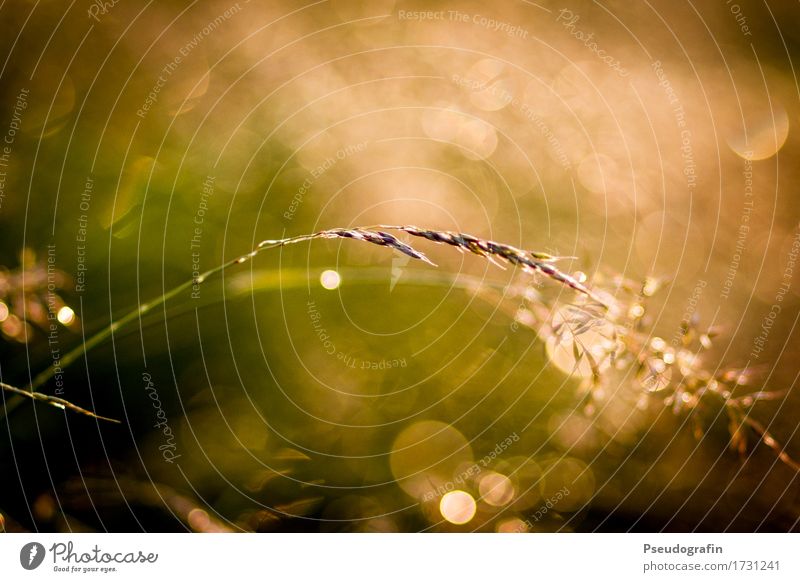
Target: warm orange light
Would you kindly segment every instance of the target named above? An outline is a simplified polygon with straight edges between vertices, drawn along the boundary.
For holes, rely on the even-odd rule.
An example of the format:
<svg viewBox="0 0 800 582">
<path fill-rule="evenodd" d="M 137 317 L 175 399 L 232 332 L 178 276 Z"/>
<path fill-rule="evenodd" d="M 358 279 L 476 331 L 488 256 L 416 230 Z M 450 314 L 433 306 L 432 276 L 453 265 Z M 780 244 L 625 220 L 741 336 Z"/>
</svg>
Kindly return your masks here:
<svg viewBox="0 0 800 582">
<path fill-rule="evenodd" d="M 337 271 L 333 270 L 326 270 L 321 274 L 320 278 L 320 282 L 323 288 L 330 290 L 338 288 L 341 282 L 341 277 Z"/>
<path fill-rule="evenodd" d="M 467 523 L 472 520 L 476 513 L 477 509 L 476 502 L 470 494 L 464 491 L 458 490 L 446 493 L 441 499 L 439 508 L 442 515 L 448 522 L 458 525 L 462 525 Z"/>
</svg>

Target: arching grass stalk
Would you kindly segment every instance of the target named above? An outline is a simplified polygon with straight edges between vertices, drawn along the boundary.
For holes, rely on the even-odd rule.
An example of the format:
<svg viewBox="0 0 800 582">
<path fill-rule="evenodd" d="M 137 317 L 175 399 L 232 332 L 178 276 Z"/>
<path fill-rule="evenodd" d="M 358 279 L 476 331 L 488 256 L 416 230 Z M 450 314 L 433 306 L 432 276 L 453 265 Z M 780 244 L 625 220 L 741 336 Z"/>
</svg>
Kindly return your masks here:
<svg viewBox="0 0 800 582">
<path fill-rule="evenodd" d="M 435 242 L 453 246 L 461 250 L 465 250 L 486 258 L 495 264 L 499 264 L 494 258 L 500 259 L 531 273 L 540 273 L 575 290 L 591 299 L 602 306 L 607 307 L 605 301 L 574 277 L 558 269 L 553 263 L 559 260 L 573 257 L 556 257 L 543 252 L 521 250 L 510 245 L 482 239 L 468 234 L 422 229 L 415 226 L 395 226 L 379 225 L 371 228 L 380 228 L 400 231 Z"/>
<path fill-rule="evenodd" d="M 722 401 L 730 420 L 731 446 L 743 455 L 747 449 L 747 428 L 776 453 L 780 461 L 798 472 L 800 466 L 764 426 L 749 416 L 750 408 L 757 400 L 777 398 L 778 393 L 758 392 L 736 397 L 732 392 L 735 387 L 746 384 L 744 372 L 726 368 L 710 374 L 690 348 L 698 341 L 704 349 L 710 346 L 711 331 L 701 335 L 693 324 L 684 327 L 681 348 L 675 349 L 641 329 L 645 309 L 641 298 L 652 296 L 658 285 L 646 280 L 630 303 L 605 293 L 599 295 L 576 278 L 555 267 L 554 263 L 561 258 L 479 238 L 468 234 L 423 229 L 418 227 L 377 225 L 372 227 L 340 228 L 282 239 L 261 241 L 252 251 L 205 272 L 126 314 L 66 354 L 60 361 L 61 369 L 65 368 L 118 331 L 187 290 L 232 266 L 243 264 L 265 250 L 320 238 L 348 238 L 394 249 L 411 257 L 435 265 L 425 255 L 385 231 L 395 230 L 476 254 L 498 264 L 505 262 L 530 273 L 539 273 L 576 291 L 591 301 L 567 306 L 570 316 L 561 324 L 554 324 L 548 315 L 554 306 L 528 288 L 520 293 L 531 305 L 513 315 L 515 320 L 541 335 L 572 339 L 576 366 L 583 358 L 588 361 L 592 374 L 581 384 L 593 396 L 605 381 L 601 366 L 607 363 L 637 369 L 635 382 L 641 383 L 643 393 L 653 396 L 664 394 L 663 404 L 677 412 L 696 413 L 701 410 L 704 396 L 713 396 Z M 36 391 L 55 375 L 56 369 L 52 366 L 35 377 L 26 391 L 1 383 L 2 389 L 16 393 L 7 403 L 3 417 L 15 408 L 25 397 L 105 420 L 116 421 L 103 417 L 58 398 L 40 394 Z M 613 326 L 609 339 L 610 352 L 598 354 L 584 345 L 579 337 L 602 320 Z M 614 280 L 614 287 L 632 293 L 638 284 L 625 280 Z M 473 281 L 464 287 L 486 292 L 486 283 Z M 678 381 L 670 380 L 667 372 L 676 367 Z"/>
<path fill-rule="evenodd" d="M 583 294 L 605 307 L 604 302 L 581 282 L 556 268 L 553 264 L 558 258 L 547 254 L 522 250 L 512 246 L 482 239 L 468 234 L 423 229 L 413 226 L 394 226 L 378 225 L 370 227 L 338 228 L 282 239 L 264 240 L 252 251 L 209 270 L 173 288 L 152 301 L 142 304 L 68 352 L 59 361 L 60 369 L 65 369 L 91 350 L 104 342 L 116 332 L 189 289 L 202 284 L 215 275 L 232 266 L 243 264 L 265 250 L 317 239 L 348 238 L 394 249 L 410 257 L 437 266 L 427 256 L 385 231 L 397 230 L 438 243 L 448 244 L 462 250 L 466 250 L 495 262 L 499 259 L 531 273 L 541 273 Z M 17 396 L 9 399 L 0 418 L 8 415 L 22 402 L 23 396 L 37 400 L 48 401 L 52 404 L 108 420 L 60 399 L 37 394 L 38 390 L 54 377 L 57 367 L 52 365 L 36 376 L 25 390 L 12 387 Z"/>
<path fill-rule="evenodd" d="M 88 410 L 73 404 L 66 400 L 59 397 L 44 394 L 37 392 L 28 391 L 0 382 L 0 389 L 14 393 L 20 398 L 28 398 L 34 400 L 41 401 L 63 410 L 65 409 L 95 418 L 119 424 L 119 420 L 98 415 Z"/>
</svg>

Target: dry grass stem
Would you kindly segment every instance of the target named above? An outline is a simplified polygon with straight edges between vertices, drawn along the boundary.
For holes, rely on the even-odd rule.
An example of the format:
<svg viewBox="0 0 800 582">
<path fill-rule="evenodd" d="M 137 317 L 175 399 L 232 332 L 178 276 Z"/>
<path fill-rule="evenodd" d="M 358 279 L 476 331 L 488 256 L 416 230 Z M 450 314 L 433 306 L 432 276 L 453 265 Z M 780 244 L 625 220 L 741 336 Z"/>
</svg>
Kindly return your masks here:
<svg viewBox="0 0 800 582">
<path fill-rule="evenodd" d="M 427 256 L 386 231 L 394 230 L 481 256 L 498 265 L 505 263 L 521 268 L 526 273 L 539 273 L 574 290 L 592 301 L 565 305 L 557 298 L 549 298 L 529 283 L 508 287 L 504 296 L 522 298 L 526 306 L 511 314 L 519 324 L 531 328 L 544 340 L 551 339 L 561 345 L 570 345 L 575 371 L 584 362 L 590 372 L 581 384 L 581 390 L 589 399 L 584 411 L 591 416 L 599 409 L 598 404 L 610 392 L 612 379 L 626 369 L 633 368 L 634 395 L 648 399 L 658 398 L 676 414 L 690 412 L 698 439 L 703 433 L 701 412 L 709 413 L 708 398 L 721 402 L 729 420 L 730 446 L 744 456 L 748 448 L 748 432 L 773 450 L 782 463 L 800 472 L 800 464 L 790 457 L 766 427 L 751 417 L 751 407 L 761 400 L 777 400 L 785 393 L 762 390 L 739 396 L 733 395 L 735 389 L 752 381 L 754 370 L 728 368 L 716 373 L 709 372 L 703 363 L 702 352 L 711 348 L 717 330 L 699 331 L 696 320 L 683 323 L 678 345 L 669 345 L 663 339 L 653 336 L 646 313 L 646 300 L 658 290 L 663 282 L 650 278 L 642 282 L 598 274 L 595 282 L 602 291 L 598 293 L 573 276 L 557 268 L 554 263 L 563 258 L 526 250 L 463 233 L 425 229 L 410 225 L 376 225 L 370 227 L 336 228 L 299 236 L 263 241 L 253 250 L 187 281 L 125 315 L 66 354 L 60 361 L 62 370 L 116 332 L 195 285 L 201 284 L 229 267 L 243 264 L 265 250 L 317 239 L 353 239 L 393 249 L 415 259 L 435 265 Z M 23 397 L 46 402 L 54 406 L 112 422 L 118 421 L 97 415 L 59 398 L 40 394 L 35 391 L 54 376 L 54 368 L 50 367 L 38 375 L 27 391 L 4 384 L 2 388 Z M 494 296 L 484 282 L 477 291 Z M 11 411 L 16 403 L 7 403 L 5 414 Z M 592 342 L 583 340 L 591 334 Z"/>
<path fill-rule="evenodd" d="M 606 302 L 575 277 L 563 272 L 554 265 L 555 261 L 566 258 L 552 256 L 546 253 L 522 250 L 513 246 L 484 239 L 469 234 L 420 228 L 412 225 L 377 225 L 368 227 L 340 228 L 321 231 L 313 234 L 276 240 L 265 240 L 260 243 L 257 250 L 292 244 L 317 238 L 350 238 L 392 248 L 414 258 L 435 266 L 425 255 L 384 230 L 396 230 L 437 243 L 450 245 L 462 251 L 468 251 L 500 265 L 499 259 L 530 273 L 540 273 L 581 293 L 605 308 Z M 242 262 L 256 253 L 241 257 Z"/>
<path fill-rule="evenodd" d="M 70 410 L 75 412 L 101 420 L 108 421 L 113 423 L 120 424 L 120 420 L 102 416 L 74 404 L 64 399 L 54 396 L 47 395 L 37 392 L 28 391 L 0 382 L 0 388 L 6 391 L 34 400 L 46 403 L 57 408 Z"/>
</svg>

